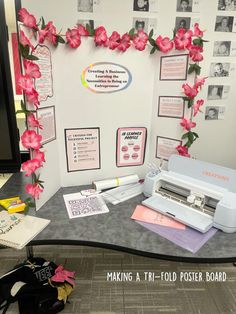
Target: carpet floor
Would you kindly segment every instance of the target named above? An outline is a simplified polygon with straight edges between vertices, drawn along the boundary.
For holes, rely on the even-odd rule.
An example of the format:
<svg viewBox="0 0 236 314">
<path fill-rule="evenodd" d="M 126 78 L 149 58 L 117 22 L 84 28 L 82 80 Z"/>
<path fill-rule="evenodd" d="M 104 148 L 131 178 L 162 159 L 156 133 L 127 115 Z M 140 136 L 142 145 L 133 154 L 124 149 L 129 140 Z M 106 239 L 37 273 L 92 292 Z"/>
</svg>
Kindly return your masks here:
<svg viewBox="0 0 236 314">
<path fill-rule="evenodd" d="M 63 265 L 67 269 L 76 272 L 76 287 L 70 297 L 69 301 L 62 313 L 69 314 L 77 313 L 86 314 L 149 314 L 155 313 L 200 314 L 223 314 L 236 313 L 236 269 L 231 263 L 223 264 L 204 264 L 186 263 L 158 260 L 110 250 L 97 248 L 74 246 L 40 246 L 34 248 L 34 255 L 39 256 Z M 26 256 L 25 250 L 17 251 L 10 249 L 0 249 L 0 275 L 4 274 L 16 264 L 24 260 Z M 18 313 L 17 304 L 12 304 L 7 313 L 12 314 Z M 219 278 L 220 274 L 225 277 Z M 224 282 L 218 280 L 222 278 Z"/>
</svg>

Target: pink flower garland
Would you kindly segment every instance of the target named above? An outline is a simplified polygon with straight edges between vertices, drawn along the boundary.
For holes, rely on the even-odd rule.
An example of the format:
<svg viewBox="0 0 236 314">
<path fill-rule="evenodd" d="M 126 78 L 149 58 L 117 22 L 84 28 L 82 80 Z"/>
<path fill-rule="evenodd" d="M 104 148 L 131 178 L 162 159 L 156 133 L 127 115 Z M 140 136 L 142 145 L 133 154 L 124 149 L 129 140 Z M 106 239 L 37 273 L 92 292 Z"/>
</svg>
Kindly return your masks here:
<svg viewBox="0 0 236 314">
<path fill-rule="evenodd" d="M 116 50 L 124 52 L 132 45 L 136 49 L 140 51 L 144 51 L 149 41 L 152 47 L 151 54 L 157 50 L 166 53 L 174 49 L 179 50 L 188 50 L 190 59 L 196 63 L 189 66 L 197 73 L 198 62 L 203 61 L 203 31 L 199 29 L 199 24 L 195 22 L 194 30 L 179 29 L 173 38 L 159 36 L 154 40 L 152 30 L 148 36 L 143 30 L 134 33 L 134 29 L 129 32 L 121 35 L 114 30 L 109 37 L 104 26 L 100 26 L 93 30 L 89 25 L 85 27 L 80 24 L 68 29 L 65 35 L 58 34 L 56 28 L 51 21 L 45 24 L 42 17 L 41 28 L 39 27 L 40 23 L 37 24 L 36 18 L 23 7 L 19 12 L 19 19 L 23 24 L 34 32 L 39 43 L 42 44 L 46 40 L 56 47 L 60 43 L 66 43 L 69 48 L 76 49 L 81 45 L 81 36 L 93 36 L 95 45 L 99 47 L 106 47 L 112 50 Z M 45 161 L 44 152 L 40 151 L 42 137 L 34 131 L 35 128 L 42 129 L 42 126 L 35 116 L 33 110 L 26 110 L 28 127 L 31 129 L 25 131 L 21 137 L 22 145 L 31 150 L 32 159 L 22 164 L 22 170 L 26 172 L 26 176 L 33 174 L 35 179 L 33 184 L 26 184 L 26 192 L 36 198 L 44 191 L 40 179 L 35 176 L 35 171 L 41 167 Z M 191 86 L 187 83 L 182 85 L 183 91 L 189 103 L 189 107 L 192 107 L 192 113 L 190 119 L 183 117 L 180 123 L 184 130 L 188 131 L 182 138 L 188 138 L 188 142 L 184 145 L 177 146 L 176 149 L 180 155 L 190 157 L 188 150 L 192 143 L 199 135 L 191 131 L 197 124 L 191 120 L 201 111 L 200 107 L 204 104 L 204 100 L 200 99 L 194 103 L 194 98 L 196 97 L 206 78 L 197 77 L 193 86 Z M 37 64 L 29 60 L 24 55 L 24 75 L 21 75 L 18 83 L 25 95 L 28 105 L 32 105 L 37 109 L 39 105 L 39 96 L 34 87 L 34 80 L 41 77 L 40 69 Z M 24 49 L 27 47 L 33 52 L 35 48 L 23 31 L 20 31 L 20 43 Z M 61 37 L 65 37 L 66 41 Z"/>
</svg>

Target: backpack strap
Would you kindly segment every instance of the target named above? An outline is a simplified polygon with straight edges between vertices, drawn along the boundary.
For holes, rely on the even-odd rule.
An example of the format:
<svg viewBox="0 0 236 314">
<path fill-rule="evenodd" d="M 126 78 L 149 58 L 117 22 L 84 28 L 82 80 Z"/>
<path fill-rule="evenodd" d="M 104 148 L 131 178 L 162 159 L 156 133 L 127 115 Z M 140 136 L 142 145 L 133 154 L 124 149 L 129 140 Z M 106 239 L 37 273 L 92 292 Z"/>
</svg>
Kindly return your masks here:
<svg viewBox="0 0 236 314">
<path fill-rule="evenodd" d="M 3 310 L 2 314 L 5 314 L 7 311 L 9 307 L 10 303 L 11 302 L 6 302 L 6 304 L 0 306 L 0 310 L 2 310 L 3 308 Z"/>
</svg>

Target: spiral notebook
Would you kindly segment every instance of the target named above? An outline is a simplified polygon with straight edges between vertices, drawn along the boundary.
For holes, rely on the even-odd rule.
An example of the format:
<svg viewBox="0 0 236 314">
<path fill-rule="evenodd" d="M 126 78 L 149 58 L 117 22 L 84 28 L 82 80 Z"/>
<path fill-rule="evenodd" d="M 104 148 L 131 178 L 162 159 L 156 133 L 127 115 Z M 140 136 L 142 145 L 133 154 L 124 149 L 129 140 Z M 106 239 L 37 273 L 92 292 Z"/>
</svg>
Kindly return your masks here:
<svg viewBox="0 0 236 314">
<path fill-rule="evenodd" d="M 50 222 L 50 220 L 45 219 L 22 214 L 10 214 L 6 211 L 0 211 L 0 245 L 1 245 L 18 249 L 21 249 L 42 231 Z"/>
</svg>

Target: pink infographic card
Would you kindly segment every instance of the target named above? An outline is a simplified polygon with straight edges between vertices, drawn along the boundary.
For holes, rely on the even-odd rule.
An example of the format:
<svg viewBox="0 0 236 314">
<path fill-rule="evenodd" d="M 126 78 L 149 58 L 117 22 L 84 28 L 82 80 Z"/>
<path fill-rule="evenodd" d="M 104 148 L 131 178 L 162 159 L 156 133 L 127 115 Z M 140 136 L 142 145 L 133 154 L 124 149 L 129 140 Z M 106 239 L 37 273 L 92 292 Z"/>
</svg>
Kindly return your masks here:
<svg viewBox="0 0 236 314">
<path fill-rule="evenodd" d="M 174 220 L 175 219 L 170 218 L 147 207 L 146 206 L 138 205 L 133 213 L 131 217 L 132 219 L 137 220 L 144 222 L 170 227 L 177 229 L 185 230 L 186 226 L 183 224 Z"/>
<path fill-rule="evenodd" d="M 130 127 L 126 128 L 119 128 L 117 131 L 117 150 L 116 154 L 117 164 L 118 167 L 135 166 L 142 165 L 144 162 L 146 142 L 147 133 L 147 129 L 144 127 Z"/>
<path fill-rule="evenodd" d="M 100 169 L 100 128 L 76 128 L 74 129 L 65 129 L 66 154 L 67 156 L 67 172 L 86 170 L 96 169 Z"/>
</svg>

